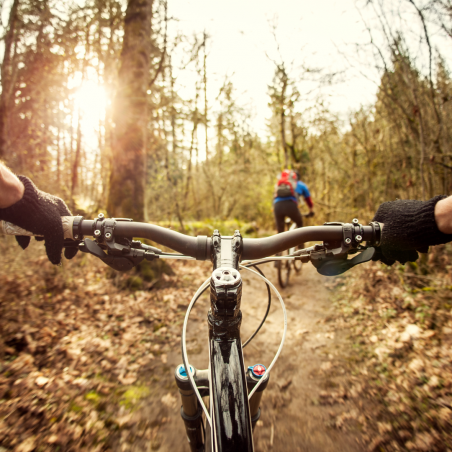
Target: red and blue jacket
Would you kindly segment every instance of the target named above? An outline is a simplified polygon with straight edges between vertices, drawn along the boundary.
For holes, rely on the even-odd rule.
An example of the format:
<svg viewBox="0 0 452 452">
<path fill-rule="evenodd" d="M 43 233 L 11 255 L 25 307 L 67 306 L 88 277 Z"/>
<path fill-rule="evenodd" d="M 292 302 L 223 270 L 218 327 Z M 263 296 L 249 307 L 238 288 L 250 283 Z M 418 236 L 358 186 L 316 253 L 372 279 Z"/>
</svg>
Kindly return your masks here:
<svg viewBox="0 0 452 452">
<path fill-rule="evenodd" d="M 298 195 L 303 196 L 304 199 L 309 208 L 313 208 L 313 204 L 309 190 L 306 184 L 301 181 L 298 181 L 296 186 L 295 191 Z M 298 205 L 298 199 L 294 196 L 290 196 L 292 197 L 278 197 L 274 198 L 273 203 L 274 204 L 278 202 L 290 200 L 294 202 Z"/>
</svg>

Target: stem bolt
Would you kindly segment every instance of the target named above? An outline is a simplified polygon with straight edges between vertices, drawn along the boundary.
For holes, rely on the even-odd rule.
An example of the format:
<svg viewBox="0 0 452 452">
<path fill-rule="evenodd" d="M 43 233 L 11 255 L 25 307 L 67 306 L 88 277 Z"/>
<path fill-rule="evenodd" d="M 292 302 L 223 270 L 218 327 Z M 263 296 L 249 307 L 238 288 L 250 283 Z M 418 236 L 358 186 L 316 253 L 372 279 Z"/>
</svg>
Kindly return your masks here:
<svg viewBox="0 0 452 452">
<path fill-rule="evenodd" d="M 353 224 L 359 224 L 359 220 L 356 218 L 355 218 L 352 220 Z"/>
<path fill-rule="evenodd" d="M 346 238 L 345 241 L 346 244 L 349 245 L 351 244 L 351 239 L 350 238 Z"/>
<path fill-rule="evenodd" d="M 104 214 L 103 213 L 99 213 L 98 216 L 98 218 L 103 219 L 104 218 Z"/>
<path fill-rule="evenodd" d="M 105 238 L 108 239 L 110 239 L 112 235 L 110 234 L 112 233 L 108 232 L 105 234 Z"/>
<path fill-rule="evenodd" d="M 355 239 L 357 243 L 358 242 L 361 242 L 363 240 L 361 235 L 356 235 Z"/>
<path fill-rule="evenodd" d="M 94 231 L 94 235 L 95 237 L 99 237 L 101 235 L 101 231 L 97 229 L 97 230 Z"/>
</svg>

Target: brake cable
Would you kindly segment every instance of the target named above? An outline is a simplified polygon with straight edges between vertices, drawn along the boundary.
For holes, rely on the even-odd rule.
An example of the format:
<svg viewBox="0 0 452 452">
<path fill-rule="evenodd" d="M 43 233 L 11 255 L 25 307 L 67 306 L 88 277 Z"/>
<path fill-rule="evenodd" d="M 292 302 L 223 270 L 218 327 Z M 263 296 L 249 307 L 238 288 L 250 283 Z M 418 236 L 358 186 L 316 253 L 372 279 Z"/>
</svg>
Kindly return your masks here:
<svg viewBox="0 0 452 452">
<path fill-rule="evenodd" d="M 189 365 L 187 352 L 186 345 L 186 330 L 189 316 L 192 309 L 194 305 L 199 298 L 202 294 L 210 285 L 211 276 L 209 276 L 206 281 L 202 284 L 194 295 L 187 309 L 185 317 L 183 326 L 181 339 L 182 357 L 184 366 L 191 385 L 205 414 L 207 420 L 212 427 L 211 417 L 201 396 L 194 380 L 190 365 Z"/>
<path fill-rule="evenodd" d="M 266 312 L 260 324 L 253 334 L 248 338 L 242 346 L 242 349 L 245 348 L 248 343 L 250 343 L 257 334 L 265 322 L 269 312 L 271 305 L 271 291 L 270 287 L 267 283 L 266 286 L 268 294 L 268 303 Z M 258 265 L 248 264 L 250 266 L 254 267 L 261 275 L 265 277 L 264 273 L 256 266 Z"/>
</svg>

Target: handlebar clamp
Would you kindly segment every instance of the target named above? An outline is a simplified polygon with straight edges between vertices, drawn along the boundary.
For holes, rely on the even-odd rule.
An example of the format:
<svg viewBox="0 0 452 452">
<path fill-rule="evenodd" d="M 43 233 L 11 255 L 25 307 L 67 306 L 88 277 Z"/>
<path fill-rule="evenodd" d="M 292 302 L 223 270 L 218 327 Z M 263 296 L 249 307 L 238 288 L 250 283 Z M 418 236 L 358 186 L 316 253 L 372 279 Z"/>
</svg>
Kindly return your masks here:
<svg viewBox="0 0 452 452">
<path fill-rule="evenodd" d="M 102 222 L 103 229 L 103 235 L 104 239 L 108 242 L 114 240 L 114 231 L 116 224 L 116 223 L 115 219 L 107 219 Z"/>
<path fill-rule="evenodd" d="M 381 244 L 381 228 L 380 223 L 376 222 L 377 221 L 373 221 L 368 224 L 371 226 L 372 226 L 374 235 L 372 242 L 374 247 L 379 247 Z"/>
<path fill-rule="evenodd" d="M 84 237 L 82 232 L 81 227 L 84 217 L 82 216 L 76 216 L 73 218 L 72 229 L 72 235 L 74 239 L 75 240 L 79 240 L 79 241 L 83 240 Z"/>
<path fill-rule="evenodd" d="M 355 237 L 354 236 L 354 230 L 353 225 L 348 223 L 344 223 L 342 224 L 343 228 L 343 242 L 346 247 L 349 248 L 351 247 Z"/>
</svg>

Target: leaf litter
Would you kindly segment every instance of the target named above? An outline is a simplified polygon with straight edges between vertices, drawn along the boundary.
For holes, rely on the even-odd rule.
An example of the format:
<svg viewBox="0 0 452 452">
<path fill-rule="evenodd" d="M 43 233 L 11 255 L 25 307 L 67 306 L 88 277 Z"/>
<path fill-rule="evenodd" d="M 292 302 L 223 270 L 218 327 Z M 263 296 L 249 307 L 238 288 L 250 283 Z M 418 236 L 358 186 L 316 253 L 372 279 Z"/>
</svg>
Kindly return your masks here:
<svg viewBox="0 0 452 452">
<path fill-rule="evenodd" d="M 349 328 L 355 352 L 354 363 L 354 372 L 359 383 L 359 393 L 363 401 L 361 413 L 355 413 L 359 419 L 369 451 L 452 451 L 452 246 L 448 244 L 432 248 L 428 255 L 423 255 L 417 263 L 390 267 L 377 263 L 368 263 L 329 283 L 329 288 L 334 290 L 339 313 L 336 323 L 343 323 Z M 348 416 L 343 414 L 335 419 L 336 427 L 343 427 L 348 422 Z M 326 404 L 332 398 L 327 392 L 321 398 Z"/>
<path fill-rule="evenodd" d="M 130 443 L 141 439 L 157 450 L 159 443 L 158 433 L 160 424 L 165 422 L 165 407 L 174 407 L 177 403 L 175 396 L 167 390 L 160 397 L 162 404 L 145 422 L 139 414 L 143 401 L 154 391 L 159 391 L 158 377 L 169 369 L 165 368 L 167 352 L 180 344 L 181 323 L 194 289 L 206 278 L 202 268 L 181 262 L 172 263 L 172 276 L 165 275 L 157 285 L 153 280 L 152 290 L 132 290 L 127 287 L 131 274 L 113 276 L 108 267 L 90 256 L 81 255 L 72 261 L 65 261 L 63 267 L 53 267 L 35 246 L 19 257 L 12 241 L 0 243 L 3 264 L 0 276 L 0 443 L 2 451 L 30 452 L 35 451 L 78 451 L 129 450 Z"/>
</svg>

